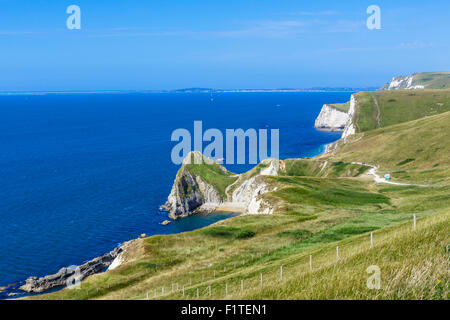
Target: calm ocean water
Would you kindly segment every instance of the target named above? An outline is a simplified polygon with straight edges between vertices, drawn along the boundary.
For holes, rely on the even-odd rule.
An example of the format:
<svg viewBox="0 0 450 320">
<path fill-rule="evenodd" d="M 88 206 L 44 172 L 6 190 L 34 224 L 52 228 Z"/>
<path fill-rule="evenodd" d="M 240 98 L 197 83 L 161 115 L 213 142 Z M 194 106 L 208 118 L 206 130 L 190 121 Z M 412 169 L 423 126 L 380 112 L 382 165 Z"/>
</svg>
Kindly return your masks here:
<svg viewBox="0 0 450 320">
<path fill-rule="evenodd" d="M 57 272 L 62 267 L 81 263 L 112 250 L 119 243 L 135 238 L 144 232 L 148 235 L 174 233 L 198 228 L 229 216 L 224 214 L 205 217 L 191 217 L 163 226 L 159 223 L 167 218 L 167 213 L 158 210 L 168 197 L 178 166 L 171 163 L 170 152 L 175 143 L 170 141 L 171 132 L 177 128 L 193 129 L 193 120 L 202 120 L 204 128 L 280 129 L 280 158 L 313 156 L 321 152 L 323 145 L 339 139 L 340 134 L 317 131 L 312 127 L 323 103 L 344 102 L 349 100 L 351 93 L 224 93 L 216 95 L 211 102 L 209 94 L 63 94 L 0 96 L 0 264 L 0 286 L 23 280 L 32 275 L 41 276 Z M 233 172 L 243 172 L 252 166 L 229 166 Z"/>
</svg>

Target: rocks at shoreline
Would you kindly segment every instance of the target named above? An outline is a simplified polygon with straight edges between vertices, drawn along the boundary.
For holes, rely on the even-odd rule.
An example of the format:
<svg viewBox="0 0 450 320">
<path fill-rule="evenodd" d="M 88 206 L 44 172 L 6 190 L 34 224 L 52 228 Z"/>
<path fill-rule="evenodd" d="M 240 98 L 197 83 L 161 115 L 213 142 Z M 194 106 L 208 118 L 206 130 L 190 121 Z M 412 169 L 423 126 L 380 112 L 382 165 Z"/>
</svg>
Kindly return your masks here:
<svg viewBox="0 0 450 320">
<path fill-rule="evenodd" d="M 47 291 L 51 289 L 72 284 L 76 281 L 81 281 L 90 275 L 104 271 L 114 260 L 122 250 L 121 248 L 117 248 L 106 254 L 89 261 L 82 265 L 75 267 L 62 268 L 55 274 L 39 278 L 35 277 L 31 277 L 27 279 L 25 284 L 18 289 L 30 293 L 39 293 Z"/>
</svg>

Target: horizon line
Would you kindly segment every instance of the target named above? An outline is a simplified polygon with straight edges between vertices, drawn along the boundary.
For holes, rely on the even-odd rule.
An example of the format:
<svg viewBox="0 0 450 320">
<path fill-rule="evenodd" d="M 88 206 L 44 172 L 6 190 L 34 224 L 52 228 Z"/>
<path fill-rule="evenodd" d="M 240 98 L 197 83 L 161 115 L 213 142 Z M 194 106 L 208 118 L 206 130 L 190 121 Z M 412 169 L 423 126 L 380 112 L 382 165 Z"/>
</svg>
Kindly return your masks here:
<svg viewBox="0 0 450 320">
<path fill-rule="evenodd" d="M 167 89 L 103 89 L 81 90 L 0 90 L 0 95 L 24 94 L 65 94 L 63 93 L 72 94 L 81 94 L 104 93 L 210 93 L 219 92 L 223 93 L 252 92 L 342 92 L 365 91 L 370 91 L 379 89 L 380 87 L 371 86 L 361 87 L 342 86 L 332 87 L 323 86 L 325 87 L 295 88 L 244 88 L 234 89 L 212 88 L 193 87 L 191 88 Z"/>
</svg>

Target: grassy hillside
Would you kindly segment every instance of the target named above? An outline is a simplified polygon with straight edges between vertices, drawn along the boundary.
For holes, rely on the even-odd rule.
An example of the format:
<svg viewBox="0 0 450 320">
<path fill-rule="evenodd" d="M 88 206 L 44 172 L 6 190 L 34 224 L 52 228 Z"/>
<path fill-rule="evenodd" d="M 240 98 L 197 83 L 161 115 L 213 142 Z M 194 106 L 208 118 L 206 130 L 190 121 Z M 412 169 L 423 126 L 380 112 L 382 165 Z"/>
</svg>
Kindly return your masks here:
<svg viewBox="0 0 450 320">
<path fill-rule="evenodd" d="M 356 164 L 346 163 L 339 161 L 334 162 L 330 161 L 323 161 L 312 159 L 288 159 L 283 161 L 285 165 L 285 169 L 280 171 L 280 175 L 285 176 L 301 176 L 324 177 L 355 177 L 360 175 L 367 171 L 369 167 Z"/>
<path fill-rule="evenodd" d="M 354 122 L 359 132 L 363 132 L 375 129 L 409 121 L 445 112 L 450 111 L 450 90 L 402 90 L 398 91 L 386 91 L 362 92 L 355 94 L 358 106 L 354 118 Z"/>
<path fill-rule="evenodd" d="M 404 181 L 421 183 L 450 181 L 450 131 L 448 125 L 450 121 L 450 112 L 424 118 L 358 134 L 352 137 L 349 143 L 340 143 L 337 151 L 325 157 L 330 159 L 350 162 L 354 161 L 369 162 L 380 167 L 382 171 L 390 170 L 394 177 Z"/>
<path fill-rule="evenodd" d="M 330 104 L 330 105 L 339 110 L 346 112 L 349 110 L 350 104 L 351 103 L 347 102 L 345 103 L 340 103 Z"/>
<path fill-rule="evenodd" d="M 224 199 L 226 198 L 225 191 L 226 187 L 234 182 L 237 178 L 230 172 L 223 170 L 223 167 L 216 163 L 210 164 L 205 164 L 200 165 L 190 164 L 185 166 L 185 170 L 187 170 L 191 173 L 195 175 L 199 176 L 207 183 L 212 185 Z"/>
<path fill-rule="evenodd" d="M 373 299 L 389 298 L 414 299 L 448 299 L 448 241 L 449 211 L 418 219 L 416 231 L 412 231 L 412 216 L 393 214 L 366 214 L 351 216 L 328 214 L 314 220 L 302 221 L 289 216 L 237 217 L 207 228 L 179 235 L 154 237 L 138 240 L 135 260 L 113 271 L 89 277 L 81 286 L 80 290 L 65 289 L 54 293 L 33 297 L 37 299 L 147 299 L 147 293 L 149 299 L 197 299 L 197 288 L 199 292 L 198 299 L 232 299 L 236 298 L 265 299 L 334 299 L 338 298 Z M 368 275 L 365 271 L 372 264 L 381 268 L 381 290 L 370 290 L 365 286 Z M 374 248 L 370 248 L 369 233 L 374 230 Z M 313 257 L 313 270 L 309 270 L 309 255 Z M 281 265 L 283 268 L 283 280 L 279 281 Z M 339 246 L 339 260 L 336 259 L 336 246 Z M 263 275 L 263 288 L 259 287 L 261 274 Z M 378 229 L 391 224 L 389 228 Z M 240 290 L 243 281 L 244 291 Z M 241 233 L 248 236 L 236 236 Z M 228 295 L 224 292 L 228 286 Z"/>
<path fill-rule="evenodd" d="M 450 89 L 450 72 L 427 72 L 423 73 L 420 73 L 416 75 L 415 80 L 415 84 L 422 85 L 424 85 L 425 89 Z"/>
</svg>

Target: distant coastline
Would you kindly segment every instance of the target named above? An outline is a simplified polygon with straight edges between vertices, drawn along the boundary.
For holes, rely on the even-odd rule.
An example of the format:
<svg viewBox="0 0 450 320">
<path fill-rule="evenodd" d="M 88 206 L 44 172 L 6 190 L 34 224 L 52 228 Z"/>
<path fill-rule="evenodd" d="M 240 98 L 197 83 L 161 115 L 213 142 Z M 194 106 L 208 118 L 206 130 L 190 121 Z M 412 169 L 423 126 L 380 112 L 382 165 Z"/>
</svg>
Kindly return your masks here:
<svg viewBox="0 0 450 320">
<path fill-rule="evenodd" d="M 219 93 L 278 93 L 313 92 L 348 92 L 371 91 L 378 88 L 372 87 L 355 88 L 349 87 L 315 87 L 313 88 L 289 88 L 267 89 L 224 89 L 202 88 L 189 88 L 179 89 L 157 90 L 82 90 L 66 91 L 64 90 L 60 91 L 56 90 L 50 91 L 29 91 L 25 90 L 21 91 L 20 90 L 14 91 L 0 91 L 0 95 L 35 95 L 58 94 L 137 94 L 160 93 L 208 93 L 212 94 Z"/>
</svg>

